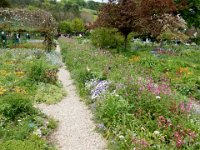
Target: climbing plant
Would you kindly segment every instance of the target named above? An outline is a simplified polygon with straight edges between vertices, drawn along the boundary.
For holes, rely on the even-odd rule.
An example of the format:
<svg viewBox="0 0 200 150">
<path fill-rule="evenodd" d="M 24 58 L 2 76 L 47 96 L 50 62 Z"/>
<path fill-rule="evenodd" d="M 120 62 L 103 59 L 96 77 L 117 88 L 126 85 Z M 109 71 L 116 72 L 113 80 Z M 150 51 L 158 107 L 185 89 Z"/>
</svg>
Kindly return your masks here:
<svg viewBox="0 0 200 150">
<path fill-rule="evenodd" d="M 56 28 L 57 25 L 54 19 L 50 13 L 42 10 L 38 10 L 18 9 L 14 9 L 4 8 L 0 8 L 0 30 L 2 30 L 12 32 L 39 32 L 43 33 L 45 38 L 44 41 L 45 46 L 47 51 L 51 51 L 53 44 L 53 38 L 57 31 Z"/>
</svg>

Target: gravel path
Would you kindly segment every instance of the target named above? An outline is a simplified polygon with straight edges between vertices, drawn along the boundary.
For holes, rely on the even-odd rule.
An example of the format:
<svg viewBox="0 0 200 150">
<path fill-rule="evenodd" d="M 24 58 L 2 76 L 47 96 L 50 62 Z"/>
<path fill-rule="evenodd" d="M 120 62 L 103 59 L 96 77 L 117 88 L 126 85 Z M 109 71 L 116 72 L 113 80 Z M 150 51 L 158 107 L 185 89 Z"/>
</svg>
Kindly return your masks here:
<svg viewBox="0 0 200 150">
<path fill-rule="evenodd" d="M 59 124 L 57 130 L 50 136 L 50 140 L 54 142 L 59 150 L 101 150 L 106 149 L 106 142 L 101 136 L 101 135 L 95 132 L 95 125 L 92 120 L 92 115 L 90 111 L 84 103 L 80 101 L 80 99 L 76 92 L 76 89 L 74 85 L 73 86 L 73 81 L 70 77 L 70 73 L 62 67 L 59 71 L 58 76 L 64 87 L 66 89 L 67 95 L 60 103 L 52 105 L 49 105 L 41 104 L 37 106 L 46 114 L 53 117 L 54 118 L 59 121 Z M 60 52 L 60 48 L 58 45 L 55 51 Z"/>
</svg>

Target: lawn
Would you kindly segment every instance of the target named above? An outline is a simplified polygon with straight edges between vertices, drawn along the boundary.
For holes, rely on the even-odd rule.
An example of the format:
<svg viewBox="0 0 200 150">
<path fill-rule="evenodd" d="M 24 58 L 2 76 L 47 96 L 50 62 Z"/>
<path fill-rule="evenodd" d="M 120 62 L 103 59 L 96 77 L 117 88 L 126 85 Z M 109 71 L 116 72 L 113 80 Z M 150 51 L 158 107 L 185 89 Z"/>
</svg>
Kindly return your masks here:
<svg viewBox="0 0 200 150">
<path fill-rule="evenodd" d="M 49 104 L 55 103 L 61 100 L 65 93 L 61 85 L 57 79 L 57 74 L 58 68 L 62 65 L 60 61 L 60 57 L 57 53 L 53 52 L 47 54 L 43 50 L 37 49 L 18 48 L 14 49 L 0 49 L 0 117 L 0 150 L 8 150 L 12 149 L 19 150 L 35 150 L 54 149 L 52 145 L 46 139 L 51 131 L 56 128 L 56 121 L 46 116 L 42 113 L 35 107 L 37 103 L 43 102 Z"/>
<path fill-rule="evenodd" d="M 196 46 L 181 46 L 170 45 L 166 46 L 165 51 L 152 51 L 152 46 L 139 42 L 131 43 L 131 51 L 123 53 L 116 53 L 108 50 L 95 48 L 91 43 L 89 39 L 68 39 L 64 38 L 59 40 L 61 45 L 63 58 L 74 79 L 80 94 L 94 113 L 97 124 L 97 128 L 109 141 L 109 148 L 114 150 L 141 149 L 159 149 L 163 150 L 188 149 L 200 149 L 200 120 L 199 115 L 192 108 L 192 103 L 199 100 L 200 74 L 200 49 Z"/>
</svg>

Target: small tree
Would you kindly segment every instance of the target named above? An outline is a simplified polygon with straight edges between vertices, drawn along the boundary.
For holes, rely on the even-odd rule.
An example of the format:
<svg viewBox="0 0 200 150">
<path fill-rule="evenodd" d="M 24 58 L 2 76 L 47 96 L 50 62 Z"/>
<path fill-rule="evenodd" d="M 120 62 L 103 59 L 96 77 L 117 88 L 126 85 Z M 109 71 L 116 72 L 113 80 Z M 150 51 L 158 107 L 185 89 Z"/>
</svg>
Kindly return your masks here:
<svg viewBox="0 0 200 150">
<path fill-rule="evenodd" d="M 71 22 L 67 21 L 64 21 L 59 24 L 59 29 L 61 32 L 68 33 L 72 33 L 72 27 Z"/>
<path fill-rule="evenodd" d="M 80 32 L 84 32 L 85 28 L 84 22 L 80 19 L 78 18 L 74 18 L 76 19 L 72 20 L 71 25 L 72 29 L 75 33 Z"/>
<path fill-rule="evenodd" d="M 100 11 L 100 13 L 96 22 L 95 21 L 95 26 L 106 27 L 110 27 L 118 29 L 123 35 L 124 37 L 124 45 L 125 51 L 127 48 L 127 41 L 129 33 L 138 31 L 140 27 L 140 22 L 139 15 L 137 7 L 139 5 L 132 0 L 118 0 L 120 1 L 114 0 L 109 0 L 109 2 L 102 7 Z"/>
</svg>

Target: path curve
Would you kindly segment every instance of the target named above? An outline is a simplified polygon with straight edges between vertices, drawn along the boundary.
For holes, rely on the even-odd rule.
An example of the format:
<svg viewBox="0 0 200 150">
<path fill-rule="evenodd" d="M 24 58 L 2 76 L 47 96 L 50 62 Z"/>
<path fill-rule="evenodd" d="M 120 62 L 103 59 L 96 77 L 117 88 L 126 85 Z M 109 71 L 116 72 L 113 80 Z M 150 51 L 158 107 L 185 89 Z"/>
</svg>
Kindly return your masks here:
<svg viewBox="0 0 200 150">
<path fill-rule="evenodd" d="M 52 105 L 40 104 L 38 106 L 41 111 L 49 116 L 50 116 L 59 121 L 58 127 L 56 131 L 50 136 L 50 140 L 54 142 L 59 150 L 101 150 L 106 149 L 106 142 L 101 136 L 101 135 L 96 132 L 95 131 L 95 125 L 93 121 L 92 120 L 92 114 L 85 104 L 81 102 L 79 97 L 77 94 L 75 86 L 73 84 L 73 80 L 71 79 L 69 71 L 63 68 L 61 68 L 58 73 L 58 77 L 59 79 L 62 83 L 67 93 L 67 95 L 62 101 L 57 104 Z M 56 50 L 59 54 L 60 52 L 60 48 L 58 44 Z"/>
</svg>

